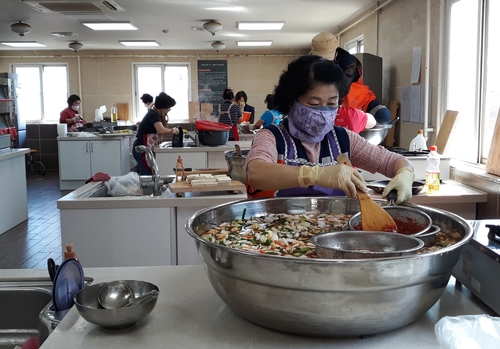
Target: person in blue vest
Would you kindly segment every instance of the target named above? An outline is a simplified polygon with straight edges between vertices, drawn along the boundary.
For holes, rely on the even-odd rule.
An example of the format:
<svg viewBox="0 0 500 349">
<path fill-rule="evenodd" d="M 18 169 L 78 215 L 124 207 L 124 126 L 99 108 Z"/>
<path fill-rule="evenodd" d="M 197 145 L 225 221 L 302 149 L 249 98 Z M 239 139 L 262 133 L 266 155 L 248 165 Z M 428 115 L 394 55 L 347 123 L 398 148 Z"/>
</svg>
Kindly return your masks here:
<svg viewBox="0 0 500 349">
<path fill-rule="evenodd" d="M 279 124 L 282 118 L 282 114 L 273 107 L 273 96 L 272 94 L 268 94 L 265 99 L 264 103 L 266 103 L 267 109 L 261 116 L 259 120 L 256 121 L 254 125 L 255 129 L 259 129 L 261 126 L 266 127 L 270 125 L 271 124 Z"/>
<path fill-rule="evenodd" d="M 247 196 L 253 197 L 296 196 L 318 196 L 323 195 L 356 197 L 356 188 L 366 192 L 366 183 L 358 171 L 346 165 L 336 163 L 337 155 L 346 152 L 353 166 L 373 173 L 378 172 L 392 179 L 383 192 L 383 198 L 394 188 L 397 192 L 397 204 L 411 199 L 414 177 L 413 166 L 405 157 L 368 142 L 356 133 L 334 125 L 339 106 L 349 90 L 349 84 L 343 70 L 332 61 L 315 55 L 307 55 L 292 61 L 281 75 L 274 91 L 274 107 L 285 116 L 282 122 L 277 125 L 272 124 L 256 133 L 253 143 L 246 159 L 247 183 Z"/>
</svg>

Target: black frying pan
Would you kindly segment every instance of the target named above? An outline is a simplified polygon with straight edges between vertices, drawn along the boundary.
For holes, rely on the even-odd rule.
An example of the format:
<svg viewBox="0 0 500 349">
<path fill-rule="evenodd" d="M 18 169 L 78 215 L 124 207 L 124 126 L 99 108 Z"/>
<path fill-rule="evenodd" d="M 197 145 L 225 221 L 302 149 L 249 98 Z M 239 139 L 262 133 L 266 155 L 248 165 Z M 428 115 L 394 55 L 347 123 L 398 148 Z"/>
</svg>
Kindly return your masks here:
<svg viewBox="0 0 500 349">
<path fill-rule="evenodd" d="M 381 180 L 377 181 L 374 181 L 367 184 L 368 188 L 373 190 L 377 193 L 381 194 L 387 185 L 390 181 L 391 180 Z M 422 190 L 425 185 L 425 183 L 420 181 L 414 181 L 412 185 L 412 193 L 413 195 L 417 195 Z"/>
</svg>

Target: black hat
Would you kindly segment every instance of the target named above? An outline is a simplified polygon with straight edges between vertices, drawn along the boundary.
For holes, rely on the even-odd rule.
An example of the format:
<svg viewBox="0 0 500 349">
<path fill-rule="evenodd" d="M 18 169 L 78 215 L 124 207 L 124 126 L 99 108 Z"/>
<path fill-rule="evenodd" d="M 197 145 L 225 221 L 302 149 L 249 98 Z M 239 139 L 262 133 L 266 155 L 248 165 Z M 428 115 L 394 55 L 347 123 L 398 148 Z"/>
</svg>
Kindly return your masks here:
<svg viewBox="0 0 500 349">
<path fill-rule="evenodd" d="M 152 103 L 153 101 L 153 96 L 152 96 L 149 94 L 146 93 L 144 94 L 139 98 L 141 99 L 143 103 Z"/>
<path fill-rule="evenodd" d="M 176 101 L 171 97 L 162 91 L 155 99 L 155 107 L 160 109 L 165 108 L 170 108 L 176 105 Z"/>
</svg>

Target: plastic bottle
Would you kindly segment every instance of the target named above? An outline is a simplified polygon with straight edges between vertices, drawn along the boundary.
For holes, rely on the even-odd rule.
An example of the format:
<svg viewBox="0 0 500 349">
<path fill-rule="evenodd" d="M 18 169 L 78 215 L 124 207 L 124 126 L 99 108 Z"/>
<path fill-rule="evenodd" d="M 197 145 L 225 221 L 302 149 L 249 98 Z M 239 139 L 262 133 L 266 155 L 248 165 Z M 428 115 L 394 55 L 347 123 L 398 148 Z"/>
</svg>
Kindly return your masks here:
<svg viewBox="0 0 500 349">
<path fill-rule="evenodd" d="M 115 104 L 114 104 L 111 109 L 111 122 L 117 122 L 117 108 Z"/>
<path fill-rule="evenodd" d="M 426 141 L 423 135 L 423 130 L 419 128 L 417 135 L 410 143 L 408 151 L 417 151 L 428 150 L 427 146 Z"/>
<path fill-rule="evenodd" d="M 78 258 L 76 257 L 76 253 L 73 249 L 73 244 L 69 243 L 65 245 L 66 249 L 64 253 L 64 260 L 71 258 L 73 258 L 77 260 L 79 262 Z"/>
<path fill-rule="evenodd" d="M 430 193 L 438 191 L 440 187 L 440 157 L 437 151 L 437 147 L 434 145 L 430 147 L 430 152 L 427 157 L 426 177 L 427 193 Z"/>
</svg>

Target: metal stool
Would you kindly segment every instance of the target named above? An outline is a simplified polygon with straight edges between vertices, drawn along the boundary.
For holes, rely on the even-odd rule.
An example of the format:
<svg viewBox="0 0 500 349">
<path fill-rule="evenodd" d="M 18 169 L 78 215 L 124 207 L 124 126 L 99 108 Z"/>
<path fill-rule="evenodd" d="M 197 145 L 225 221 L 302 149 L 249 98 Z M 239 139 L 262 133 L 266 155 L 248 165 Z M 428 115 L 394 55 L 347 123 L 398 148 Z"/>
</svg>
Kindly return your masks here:
<svg viewBox="0 0 500 349">
<path fill-rule="evenodd" d="M 43 163 L 34 159 L 34 154 L 39 152 L 38 150 L 34 149 L 30 149 L 30 153 L 28 155 L 29 158 L 27 162 L 27 166 L 30 172 L 33 172 L 35 169 L 35 164 L 38 164 L 40 169 L 39 168 L 38 173 L 40 173 L 43 175 L 47 174 L 46 173 L 45 167 Z"/>
</svg>

